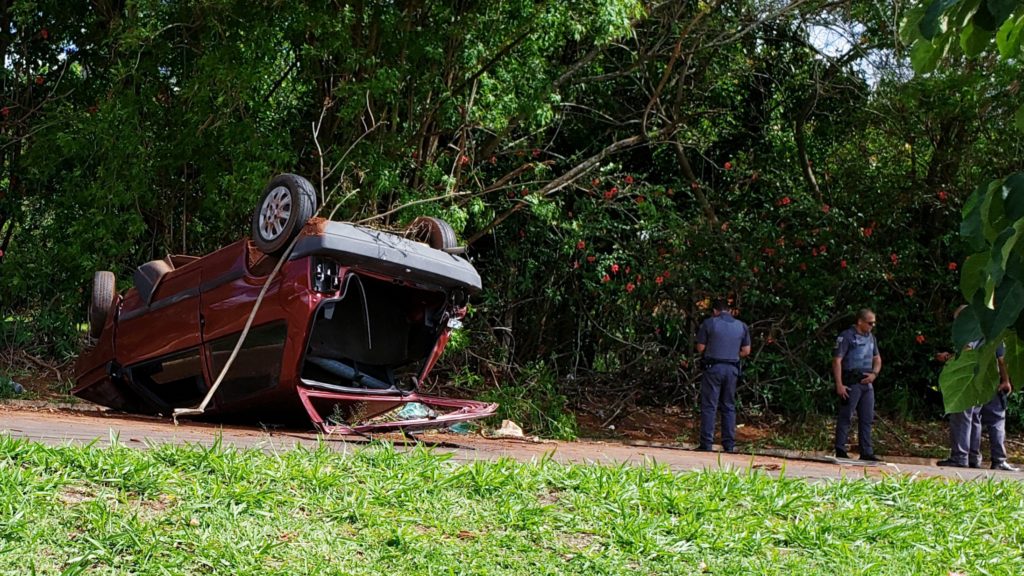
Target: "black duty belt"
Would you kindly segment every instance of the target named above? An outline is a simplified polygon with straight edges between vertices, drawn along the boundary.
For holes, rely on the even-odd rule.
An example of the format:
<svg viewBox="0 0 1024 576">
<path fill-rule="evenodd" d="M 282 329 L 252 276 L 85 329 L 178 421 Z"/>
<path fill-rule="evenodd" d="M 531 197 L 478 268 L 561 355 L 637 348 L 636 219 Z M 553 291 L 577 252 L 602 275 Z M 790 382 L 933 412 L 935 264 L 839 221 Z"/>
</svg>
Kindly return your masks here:
<svg viewBox="0 0 1024 576">
<path fill-rule="evenodd" d="M 704 368 L 719 364 L 725 364 L 733 366 L 739 368 L 741 367 L 741 360 L 729 360 L 710 358 L 702 358 L 702 361 Z"/>
<path fill-rule="evenodd" d="M 843 385 L 847 385 L 855 383 L 859 383 L 865 378 L 866 374 L 871 372 L 871 369 L 863 371 L 855 370 L 842 370 L 843 381 Z M 848 381 L 848 378 L 852 378 L 852 381 Z"/>
</svg>

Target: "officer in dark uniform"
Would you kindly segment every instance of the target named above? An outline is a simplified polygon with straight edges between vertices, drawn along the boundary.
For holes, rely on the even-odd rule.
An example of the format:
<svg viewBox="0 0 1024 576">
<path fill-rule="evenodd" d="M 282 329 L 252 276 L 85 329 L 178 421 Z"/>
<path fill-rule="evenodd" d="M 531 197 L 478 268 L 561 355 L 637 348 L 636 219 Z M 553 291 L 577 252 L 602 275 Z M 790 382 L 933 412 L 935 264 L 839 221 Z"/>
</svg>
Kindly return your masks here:
<svg viewBox="0 0 1024 576">
<path fill-rule="evenodd" d="M 1008 396 L 1013 390 L 1008 374 L 1005 357 L 1005 345 L 1000 343 L 995 352 L 999 377 L 999 385 L 993 398 L 984 405 L 971 407 L 961 412 L 949 414 L 951 445 L 949 458 L 937 462 L 937 466 L 980 468 L 982 462 L 980 446 L 982 428 L 987 429 L 990 442 L 991 468 L 996 470 L 1019 471 L 1007 462 L 1007 455 L 1005 447 L 1005 424 Z M 935 356 L 941 362 L 946 362 L 954 356 L 948 352 L 941 352 Z M 984 340 L 977 340 L 967 345 L 967 349 L 977 349 L 983 345 Z M 968 305 L 962 305 L 955 310 L 953 315 L 954 321 Z"/>
<path fill-rule="evenodd" d="M 721 425 L 721 442 L 725 452 L 733 452 L 735 448 L 735 397 L 737 382 L 741 373 L 740 359 L 749 355 L 751 348 L 749 329 L 747 325 L 733 316 L 730 304 L 724 299 L 715 302 L 713 316 L 702 323 L 697 334 L 696 350 L 703 355 L 702 360 L 703 373 L 701 391 L 701 426 L 698 450 L 710 451 L 712 447 L 716 414 L 720 403 L 722 408 Z"/>
<path fill-rule="evenodd" d="M 873 450 L 871 435 L 874 412 L 874 392 L 873 385 L 881 369 L 881 357 L 872 331 L 876 323 L 876 316 L 869 308 L 858 311 L 856 323 L 838 336 L 833 354 L 832 369 L 836 384 L 836 392 L 841 399 L 836 428 L 835 453 L 838 458 L 848 458 L 846 447 L 853 414 L 855 410 L 858 417 L 858 439 L 861 460 L 879 461 Z"/>
</svg>

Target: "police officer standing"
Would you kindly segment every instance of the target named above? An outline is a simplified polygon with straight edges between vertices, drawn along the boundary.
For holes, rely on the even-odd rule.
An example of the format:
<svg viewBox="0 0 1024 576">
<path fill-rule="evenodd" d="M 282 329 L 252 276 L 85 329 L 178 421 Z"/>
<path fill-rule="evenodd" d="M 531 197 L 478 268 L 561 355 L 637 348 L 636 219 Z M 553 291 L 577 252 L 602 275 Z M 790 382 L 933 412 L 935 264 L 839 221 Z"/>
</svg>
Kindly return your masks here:
<svg viewBox="0 0 1024 576">
<path fill-rule="evenodd" d="M 950 455 L 947 459 L 937 461 L 937 466 L 980 468 L 982 462 L 980 446 L 982 427 L 987 430 L 990 442 L 991 468 L 995 470 L 1019 471 L 1007 462 L 1007 455 L 1005 447 L 1005 424 L 1008 396 L 1013 390 L 1008 374 L 1005 357 L 1005 346 L 1000 343 L 995 352 L 999 377 L 999 384 L 995 394 L 989 402 L 983 405 L 970 407 L 964 411 L 949 414 L 951 444 Z M 940 352 L 935 358 L 941 362 L 946 362 L 954 356 L 948 352 Z M 967 344 L 967 349 L 977 349 L 985 343 L 982 339 Z M 962 305 L 955 310 L 953 315 L 954 321 L 968 305 Z"/>
<path fill-rule="evenodd" d="M 841 400 L 836 426 L 835 447 L 836 458 L 848 458 L 846 447 L 853 414 L 855 410 L 858 418 L 858 436 L 860 459 L 867 461 L 880 461 L 874 452 L 871 437 L 874 414 L 874 392 L 873 385 L 880 371 L 882 363 L 876 340 L 872 332 L 877 320 L 873 311 L 865 308 L 858 311 L 856 323 L 838 335 L 833 353 L 832 370 L 836 385 L 836 392 Z"/>
<path fill-rule="evenodd" d="M 701 424 L 698 450 L 711 451 L 713 442 L 716 412 L 721 404 L 721 444 L 726 452 L 735 452 L 735 431 L 736 427 L 735 402 L 736 387 L 741 372 L 740 359 L 749 355 L 751 348 L 749 329 L 747 325 L 733 316 L 730 303 L 723 299 L 714 303 L 714 315 L 703 322 L 698 329 L 696 351 L 702 354 Z"/>
</svg>

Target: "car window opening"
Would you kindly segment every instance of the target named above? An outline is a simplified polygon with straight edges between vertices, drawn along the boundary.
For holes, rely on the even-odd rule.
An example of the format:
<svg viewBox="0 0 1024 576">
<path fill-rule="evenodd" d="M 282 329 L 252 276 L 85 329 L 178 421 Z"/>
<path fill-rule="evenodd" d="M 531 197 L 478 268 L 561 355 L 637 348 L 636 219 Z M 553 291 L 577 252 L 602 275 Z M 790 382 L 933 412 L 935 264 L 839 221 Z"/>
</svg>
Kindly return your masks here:
<svg viewBox="0 0 1024 576">
<path fill-rule="evenodd" d="M 445 325 L 441 320 L 445 317 L 447 296 L 444 292 L 413 288 L 347 271 L 341 284 L 341 295 L 322 301 L 315 318 L 302 368 L 302 383 L 323 389 L 391 392 L 391 393 L 415 390 L 421 362 L 429 357 Z M 357 299 L 355 290 L 350 293 L 353 282 L 359 289 Z"/>
</svg>

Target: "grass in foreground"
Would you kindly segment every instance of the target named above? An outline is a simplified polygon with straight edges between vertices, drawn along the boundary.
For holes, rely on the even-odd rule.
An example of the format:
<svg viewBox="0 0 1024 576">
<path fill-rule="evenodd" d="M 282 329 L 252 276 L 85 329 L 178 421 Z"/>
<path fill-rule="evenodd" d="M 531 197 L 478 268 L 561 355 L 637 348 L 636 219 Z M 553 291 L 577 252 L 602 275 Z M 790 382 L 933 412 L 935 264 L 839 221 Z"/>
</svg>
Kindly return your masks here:
<svg viewBox="0 0 1024 576">
<path fill-rule="evenodd" d="M 422 450 L 402 454 L 383 444 L 346 456 L 326 448 L 269 454 L 220 448 L 157 446 L 145 451 L 122 447 L 50 447 L 0 436 L 0 574 L 418 574 L 699 574 L 873 574 L 1024 573 L 1024 488 L 1019 482 L 955 482 L 893 478 L 877 481 L 810 482 L 751 473 L 707 472 L 675 474 L 662 467 L 565 466 L 548 461 L 527 464 L 505 461 L 456 464 L 443 455 Z"/>
</svg>

